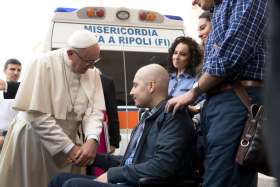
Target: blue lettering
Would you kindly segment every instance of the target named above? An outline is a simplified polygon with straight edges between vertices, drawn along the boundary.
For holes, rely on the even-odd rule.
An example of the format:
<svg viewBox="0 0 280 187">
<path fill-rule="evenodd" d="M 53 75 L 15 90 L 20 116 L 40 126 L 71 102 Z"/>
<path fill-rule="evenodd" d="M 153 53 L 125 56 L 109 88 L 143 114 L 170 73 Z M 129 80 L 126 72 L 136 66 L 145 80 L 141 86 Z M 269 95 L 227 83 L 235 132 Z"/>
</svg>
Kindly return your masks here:
<svg viewBox="0 0 280 187">
<path fill-rule="evenodd" d="M 142 43 L 142 42 L 141 38 L 136 38 L 136 40 L 135 40 L 137 45 L 141 45 Z"/>
<path fill-rule="evenodd" d="M 107 27 L 103 27 L 103 31 L 105 34 L 109 34 L 109 28 Z"/>
<path fill-rule="evenodd" d="M 145 39 L 147 38 L 143 38 L 143 44 L 146 45 L 151 45 L 151 38 Z"/>
<path fill-rule="evenodd" d="M 115 43 L 114 37 L 112 36 L 110 36 L 109 39 L 108 43 Z"/>
<path fill-rule="evenodd" d="M 105 41 L 103 37 L 104 36 L 99 36 L 98 41 L 100 43 L 105 43 Z"/>
<path fill-rule="evenodd" d="M 165 39 L 166 46 L 170 47 L 168 46 L 170 46 L 170 42 L 169 39 Z"/>
<path fill-rule="evenodd" d="M 90 26 L 84 25 L 84 29 L 89 30 L 87 31 L 93 32 L 93 30 L 92 26 Z"/>
<path fill-rule="evenodd" d="M 126 29 L 127 28 L 121 28 L 120 32 L 122 33 L 120 34 L 126 35 L 127 34 Z"/>
<path fill-rule="evenodd" d="M 142 29 L 142 35 L 144 36 L 148 35 L 148 31 L 146 29 Z"/>
<path fill-rule="evenodd" d="M 139 29 L 135 29 L 135 35 L 141 35 L 141 30 Z"/>
<path fill-rule="evenodd" d="M 111 34 L 118 34 L 116 32 L 116 28 L 115 27 L 111 27 Z"/>
<path fill-rule="evenodd" d="M 131 37 L 129 37 L 129 44 L 132 44 L 135 40 L 135 38 Z"/>
<path fill-rule="evenodd" d="M 133 35 L 134 33 L 134 32 L 132 28 L 128 28 L 130 29 L 127 29 L 127 33 L 130 35 Z"/>
<path fill-rule="evenodd" d="M 125 44 L 124 38 L 125 39 L 124 37 L 123 37 L 119 37 L 119 44 Z"/>
<path fill-rule="evenodd" d="M 157 39 L 156 38 L 155 43 L 157 46 L 161 46 L 162 42 L 163 44 L 163 39 Z"/>
<path fill-rule="evenodd" d="M 102 28 L 104 27 L 100 26 L 97 26 L 96 33 L 103 33 L 103 29 Z"/>
<path fill-rule="evenodd" d="M 152 30 L 152 32 L 151 36 L 158 36 L 157 32 L 155 31 L 157 30 Z"/>
</svg>

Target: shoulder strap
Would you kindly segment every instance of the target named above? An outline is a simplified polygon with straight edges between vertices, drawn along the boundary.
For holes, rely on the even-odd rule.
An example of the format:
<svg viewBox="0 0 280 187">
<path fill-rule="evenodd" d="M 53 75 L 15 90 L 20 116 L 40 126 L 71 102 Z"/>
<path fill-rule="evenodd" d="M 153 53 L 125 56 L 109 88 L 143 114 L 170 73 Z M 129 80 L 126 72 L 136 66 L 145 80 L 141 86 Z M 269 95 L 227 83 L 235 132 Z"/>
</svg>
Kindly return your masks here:
<svg viewBox="0 0 280 187">
<path fill-rule="evenodd" d="M 250 111 L 251 101 L 251 100 L 246 90 L 242 84 L 240 83 L 242 82 L 236 81 L 233 85 L 234 92 L 236 93 L 236 94 L 240 99 L 243 104 L 244 104 L 248 111 Z"/>
</svg>

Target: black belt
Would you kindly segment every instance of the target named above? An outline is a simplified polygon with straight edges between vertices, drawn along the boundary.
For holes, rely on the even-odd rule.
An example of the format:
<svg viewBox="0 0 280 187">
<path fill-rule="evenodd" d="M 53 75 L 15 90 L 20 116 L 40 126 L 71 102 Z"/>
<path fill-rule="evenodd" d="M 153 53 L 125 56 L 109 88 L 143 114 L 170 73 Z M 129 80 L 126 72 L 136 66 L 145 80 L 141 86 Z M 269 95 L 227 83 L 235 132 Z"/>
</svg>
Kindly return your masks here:
<svg viewBox="0 0 280 187">
<path fill-rule="evenodd" d="M 212 97 L 210 96 L 216 95 L 229 90 L 233 90 L 233 85 L 230 83 L 223 83 L 219 85 L 210 90 L 206 93 L 207 97 Z M 263 87 L 264 85 L 263 81 L 249 80 L 241 80 L 240 82 L 242 86 L 247 87 L 247 88 L 250 87 Z"/>
</svg>

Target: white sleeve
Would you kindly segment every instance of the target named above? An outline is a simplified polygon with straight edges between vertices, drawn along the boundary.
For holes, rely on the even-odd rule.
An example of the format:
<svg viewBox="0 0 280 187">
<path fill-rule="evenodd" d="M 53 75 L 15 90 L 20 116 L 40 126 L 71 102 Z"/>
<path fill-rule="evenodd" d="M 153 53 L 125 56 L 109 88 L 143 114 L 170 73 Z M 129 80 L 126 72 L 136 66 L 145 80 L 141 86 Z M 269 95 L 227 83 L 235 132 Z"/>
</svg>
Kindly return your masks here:
<svg viewBox="0 0 280 187">
<path fill-rule="evenodd" d="M 85 138 L 88 139 L 94 139 L 98 141 L 99 143 L 99 137 L 102 130 L 103 125 L 104 113 L 104 97 L 102 87 L 100 80 L 96 85 L 95 84 L 96 88 L 94 93 L 93 102 L 89 102 L 94 104 L 92 105 L 94 106 L 89 106 L 89 108 L 87 110 L 83 119 L 83 130 L 85 134 Z"/>
<path fill-rule="evenodd" d="M 39 136 L 41 142 L 48 152 L 53 156 L 62 151 L 64 152 L 66 151 L 70 151 L 69 148 L 72 145 L 71 149 L 74 145 L 70 138 L 65 134 L 63 130 L 57 122 L 56 119 L 49 114 L 45 114 L 40 112 L 35 111 L 37 112 L 27 112 L 28 117 L 32 126 Z"/>
</svg>

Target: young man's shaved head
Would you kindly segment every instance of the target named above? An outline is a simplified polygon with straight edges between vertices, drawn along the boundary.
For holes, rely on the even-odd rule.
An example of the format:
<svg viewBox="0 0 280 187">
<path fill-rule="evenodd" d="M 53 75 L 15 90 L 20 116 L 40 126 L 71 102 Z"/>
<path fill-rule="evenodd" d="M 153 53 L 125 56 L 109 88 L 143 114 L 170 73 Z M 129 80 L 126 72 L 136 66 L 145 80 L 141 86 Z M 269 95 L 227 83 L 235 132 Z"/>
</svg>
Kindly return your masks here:
<svg viewBox="0 0 280 187">
<path fill-rule="evenodd" d="M 166 69 L 160 65 L 156 64 L 152 64 L 144 66 L 137 71 L 135 75 L 135 79 L 137 77 L 138 79 L 143 81 L 147 83 L 153 81 L 155 81 L 158 92 L 159 91 L 167 94 L 168 90 L 169 75 Z"/>
</svg>

